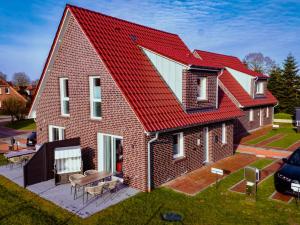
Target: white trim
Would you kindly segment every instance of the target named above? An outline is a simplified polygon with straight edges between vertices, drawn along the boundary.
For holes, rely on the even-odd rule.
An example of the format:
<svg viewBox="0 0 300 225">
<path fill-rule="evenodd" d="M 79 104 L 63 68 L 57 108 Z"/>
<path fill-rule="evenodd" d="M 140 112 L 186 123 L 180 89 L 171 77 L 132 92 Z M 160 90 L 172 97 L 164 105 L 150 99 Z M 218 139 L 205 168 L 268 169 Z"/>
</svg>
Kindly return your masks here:
<svg viewBox="0 0 300 225">
<path fill-rule="evenodd" d="M 48 136 L 49 142 L 52 142 L 53 141 L 53 137 L 52 128 L 57 128 L 59 132 L 59 140 L 61 140 L 65 139 L 65 127 L 57 126 L 53 125 L 49 125 L 48 128 Z"/>
<path fill-rule="evenodd" d="M 5 94 L 10 94 L 10 87 L 5 87 Z M 7 90 L 7 91 L 6 92 L 6 90 Z"/>
<path fill-rule="evenodd" d="M 227 142 L 227 130 L 226 123 L 222 123 L 222 144 L 226 144 Z"/>
<path fill-rule="evenodd" d="M 266 118 L 269 118 L 269 107 L 267 105 L 266 110 Z"/>
<path fill-rule="evenodd" d="M 262 81 L 256 81 L 255 84 L 255 93 L 258 94 L 264 94 L 264 82 Z"/>
<path fill-rule="evenodd" d="M 207 86 L 208 78 L 206 77 L 198 77 L 197 80 L 197 100 L 200 101 L 208 100 L 208 92 L 207 94 L 208 84 Z M 198 79 L 200 83 L 200 88 L 198 84 L 198 83 Z M 204 94 L 203 92 L 204 90 Z M 204 81 L 206 82 L 203 82 Z"/>
<path fill-rule="evenodd" d="M 70 115 L 70 108 L 69 97 L 66 97 L 66 91 L 64 83 L 66 81 L 68 81 L 68 90 L 69 88 L 69 82 L 68 78 L 64 78 L 66 77 L 62 78 L 59 78 L 60 92 L 60 98 L 61 114 L 62 116 L 66 116 L 69 117 Z M 69 106 L 69 112 L 67 113 L 64 112 L 64 103 L 67 102 L 68 102 Z"/>
<path fill-rule="evenodd" d="M 183 157 L 184 155 L 184 139 L 183 132 L 178 133 L 172 135 L 177 137 L 177 141 L 178 153 L 174 155 L 173 153 L 173 159 L 180 158 L 178 157 Z"/>
<path fill-rule="evenodd" d="M 209 161 L 209 129 L 208 127 L 204 127 L 204 131 L 203 129 L 205 137 L 204 143 L 205 141 L 205 147 L 204 151 L 205 155 L 204 163 L 208 163 Z"/>
<path fill-rule="evenodd" d="M 254 110 L 251 108 L 249 111 L 249 120 L 250 122 L 254 121 Z"/>
<path fill-rule="evenodd" d="M 94 104 L 92 103 L 97 102 L 98 102 L 102 103 L 101 88 L 101 81 L 100 76 L 89 76 L 89 84 L 90 100 L 90 118 L 96 120 L 101 120 L 103 116 L 97 117 L 93 115 L 94 109 Z M 94 96 L 94 80 L 96 79 L 100 79 L 100 99 L 95 99 Z M 101 110 L 101 116 L 102 114 L 102 109 Z M 102 108 L 102 104 L 101 107 Z"/>
<path fill-rule="evenodd" d="M 0 95 L 2 95 L 2 87 L 0 87 Z"/>
<path fill-rule="evenodd" d="M 259 114 L 260 118 L 259 116 L 260 122 L 260 126 L 264 125 L 263 124 L 263 111 L 261 107 L 259 110 Z"/>
</svg>

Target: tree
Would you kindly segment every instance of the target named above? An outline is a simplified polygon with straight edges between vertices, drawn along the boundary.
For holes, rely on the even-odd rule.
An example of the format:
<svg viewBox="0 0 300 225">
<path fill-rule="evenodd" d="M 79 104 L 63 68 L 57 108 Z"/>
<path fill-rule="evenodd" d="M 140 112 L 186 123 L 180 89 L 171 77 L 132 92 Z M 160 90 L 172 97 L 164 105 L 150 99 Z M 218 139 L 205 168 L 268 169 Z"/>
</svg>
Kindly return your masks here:
<svg viewBox="0 0 300 225">
<path fill-rule="evenodd" d="M 30 83 L 30 79 L 26 73 L 22 72 L 16 72 L 18 73 L 14 73 L 13 78 L 12 80 L 14 85 L 19 86 L 28 86 Z"/>
<path fill-rule="evenodd" d="M 283 88 L 281 95 L 279 99 L 280 105 L 280 109 L 284 112 L 291 114 L 294 114 L 294 107 L 299 106 L 300 98 L 299 93 L 298 93 L 300 89 L 300 80 L 298 74 L 299 69 L 298 71 L 297 63 L 294 57 L 290 54 L 289 54 L 285 60 L 283 65 L 282 78 L 281 80 Z"/>
<path fill-rule="evenodd" d="M 7 75 L 4 73 L 0 71 L 0 78 L 6 81 L 7 79 Z"/>
<path fill-rule="evenodd" d="M 12 97 L 5 99 L 3 102 L 3 113 L 11 116 L 11 121 L 13 122 L 15 117 L 18 120 L 23 119 L 25 114 L 26 114 L 26 104 L 25 102 L 18 99 L 14 97 Z"/>
<path fill-rule="evenodd" d="M 261 53 L 248 53 L 250 54 L 246 55 L 243 61 L 244 64 L 247 65 L 248 68 L 254 71 L 265 74 L 269 74 L 272 69 L 275 65 L 275 61 L 270 58 L 271 57 L 265 56 Z"/>
</svg>

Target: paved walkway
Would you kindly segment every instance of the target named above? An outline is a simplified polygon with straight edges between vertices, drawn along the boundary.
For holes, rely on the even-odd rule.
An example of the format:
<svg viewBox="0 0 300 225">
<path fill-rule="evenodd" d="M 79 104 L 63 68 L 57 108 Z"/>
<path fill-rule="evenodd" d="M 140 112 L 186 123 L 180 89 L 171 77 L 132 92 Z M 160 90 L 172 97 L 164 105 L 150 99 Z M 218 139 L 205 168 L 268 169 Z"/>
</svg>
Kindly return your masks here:
<svg viewBox="0 0 300 225">
<path fill-rule="evenodd" d="M 242 144 L 244 144 L 249 141 L 257 138 L 261 136 L 266 134 L 267 133 L 271 130 L 272 130 L 272 126 L 267 126 L 265 127 L 253 132 L 246 136 L 241 139 L 240 142 Z"/>
<path fill-rule="evenodd" d="M 227 172 L 223 177 L 248 165 L 258 159 L 254 155 L 244 154 L 236 154 L 232 156 L 221 160 L 211 165 L 200 168 L 185 175 L 183 175 L 165 184 L 164 186 L 168 187 L 176 191 L 184 193 L 190 195 L 194 195 L 198 193 L 214 183 L 215 183 L 216 179 L 216 175 L 211 173 L 211 167 L 222 169 Z"/>
<path fill-rule="evenodd" d="M 268 148 L 263 148 L 251 146 L 242 145 L 238 145 L 236 148 L 236 151 L 240 153 L 243 153 L 255 155 L 261 157 L 280 158 L 285 158 L 289 156 L 292 152 L 290 151 L 280 150 Z"/>
</svg>

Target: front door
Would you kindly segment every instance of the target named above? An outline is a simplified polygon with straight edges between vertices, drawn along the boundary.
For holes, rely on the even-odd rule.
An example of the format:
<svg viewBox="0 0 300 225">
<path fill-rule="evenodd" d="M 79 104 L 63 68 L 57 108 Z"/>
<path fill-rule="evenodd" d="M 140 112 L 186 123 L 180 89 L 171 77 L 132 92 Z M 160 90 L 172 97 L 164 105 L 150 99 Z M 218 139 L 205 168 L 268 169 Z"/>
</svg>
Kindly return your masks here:
<svg viewBox="0 0 300 225">
<path fill-rule="evenodd" d="M 203 143 L 204 149 L 204 163 L 208 163 L 209 161 L 209 131 L 208 127 L 205 127 L 203 132 L 204 134 L 204 145 Z"/>
<path fill-rule="evenodd" d="M 123 141 L 122 137 L 111 135 L 106 134 L 98 133 L 97 137 L 98 141 L 98 171 L 102 172 L 103 171 L 110 172 L 114 174 L 114 175 L 118 175 L 122 173 L 123 153 Z"/>
</svg>

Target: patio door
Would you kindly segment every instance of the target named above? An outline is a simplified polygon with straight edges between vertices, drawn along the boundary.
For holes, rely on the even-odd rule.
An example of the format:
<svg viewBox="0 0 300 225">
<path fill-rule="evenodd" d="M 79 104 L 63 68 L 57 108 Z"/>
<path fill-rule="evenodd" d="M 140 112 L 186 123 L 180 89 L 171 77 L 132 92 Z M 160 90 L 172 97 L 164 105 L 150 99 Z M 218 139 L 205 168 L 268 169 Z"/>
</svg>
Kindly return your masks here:
<svg viewBox="0 0 300 225">
<path fill-rule="evenodd" d="M 123 150 L 123 138 L 118 136 L 111 135 L 99 133 L 97 134 L 98 152 L 98 171 L 103 172 L 101 171 L 110 172 L 114 174 L 120 173 L 122 172 Z"/>
<path fill-rule="evenodd" d="M 204 127 L 203 133 L 204 135 L 204 145 L 203 143 L 204 149 L 204 163 L 208 163 L 209 161 L 209 129 L 208 127 Z"/>
</svg>

